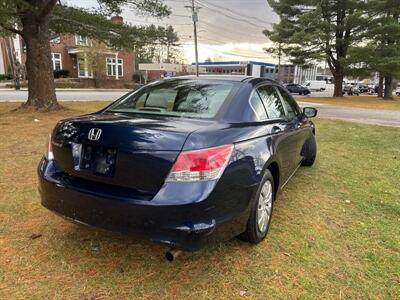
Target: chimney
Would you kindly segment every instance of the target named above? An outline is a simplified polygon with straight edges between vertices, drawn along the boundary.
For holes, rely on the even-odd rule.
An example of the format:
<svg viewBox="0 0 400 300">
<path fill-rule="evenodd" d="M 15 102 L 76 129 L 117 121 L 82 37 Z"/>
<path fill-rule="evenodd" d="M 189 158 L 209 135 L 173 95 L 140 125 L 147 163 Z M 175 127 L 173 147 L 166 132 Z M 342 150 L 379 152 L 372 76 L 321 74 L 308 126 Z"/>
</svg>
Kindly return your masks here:
<svg viewBox="0 0 400 300">
<path fill-rule="evenodd" d="M 123 17 L 121 16 L 117 16 L 119 15 L 111 17 L 111 22 L 118 25 L 122 25 L 123 23 Z"/>
</svg>

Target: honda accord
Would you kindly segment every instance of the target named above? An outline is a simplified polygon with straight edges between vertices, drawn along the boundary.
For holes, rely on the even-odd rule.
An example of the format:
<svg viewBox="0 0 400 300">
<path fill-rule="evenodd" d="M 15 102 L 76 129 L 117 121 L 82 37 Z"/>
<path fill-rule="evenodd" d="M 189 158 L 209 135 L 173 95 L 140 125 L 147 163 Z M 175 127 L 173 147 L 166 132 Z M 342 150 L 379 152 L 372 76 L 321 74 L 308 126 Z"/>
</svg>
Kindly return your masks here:
<svg viewBox="0 0 400 300">
<path fill-rule="evenodd" d="M 267 79 L 238 76 L 188 76 L 162 80 L 145 86 L 124 96 L 98 112 L 60 121 L 49 136 L 46 152 L 38 167 L 40 195 L 43 206 L 69 220 L 166 244 L 181 249 L 196 250 L 211 242 L 225 240 L 238 236 L 252 243 L 258 243 L 264 239 L 269 229 L 275 200 L 278 193 L 286 184 L 299 166 L 312 166 L 316 157 L 315 126 L 310 119 L 318 114 L 315 108 L 307 107 L 301 110 L 287 90 L 277 83 Z"/>
</svg>

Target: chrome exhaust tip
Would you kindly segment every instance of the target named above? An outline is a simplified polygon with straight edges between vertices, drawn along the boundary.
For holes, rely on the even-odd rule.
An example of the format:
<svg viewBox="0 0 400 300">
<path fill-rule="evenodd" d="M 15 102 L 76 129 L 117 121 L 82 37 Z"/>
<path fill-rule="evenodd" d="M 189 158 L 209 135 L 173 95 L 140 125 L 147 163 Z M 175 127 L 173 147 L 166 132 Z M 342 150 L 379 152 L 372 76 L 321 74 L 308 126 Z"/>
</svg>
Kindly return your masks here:
<svg viewBox="0 0 400 300">
<path fill-rule="evenodd" d="M 172 262 L 181 254 L 182 250 L 179 250 L 177 249 L 172 248 L 165 253 L 165 258 L 170 262 Z"/>
</svg>

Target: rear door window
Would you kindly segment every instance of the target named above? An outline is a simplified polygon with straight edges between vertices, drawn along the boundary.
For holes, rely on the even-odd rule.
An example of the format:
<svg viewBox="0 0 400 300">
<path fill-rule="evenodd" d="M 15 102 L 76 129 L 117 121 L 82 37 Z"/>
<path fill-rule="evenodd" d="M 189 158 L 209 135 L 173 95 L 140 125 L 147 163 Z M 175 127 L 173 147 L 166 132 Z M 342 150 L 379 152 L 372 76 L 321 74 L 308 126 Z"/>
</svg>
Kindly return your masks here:
<svg viewBox="0 0 400 300">
<path fill-rule="evenodd" d="M 279 93 L 281 94 L 282 98 L 282 102 L 286 110 L 288 118 L 290 119 L 294 119 L 298 117 L 300 115 L 300 111 L 297 104 L 293 98 L 283 89 L 280 87 L 278 87 Z"/>
<path fill-rule="evenodd" d="M 257 91 L 255 90 L 252 94 L 251 98 L 250 99 L 250 105 L 256 116 L 259 121 L 268 119 L 268 117 L 263 103 Z"/>
<path fill-rule="evenodd" d="M 268 85 L 264 85 L 266 86 L 262 86 L 257 89 L 266 109 L 267 113 L 269 119 L 276 119 L 285 118 L 285 112 L 279 95 L 277 91 L 274 86 Z"/>
</svg>

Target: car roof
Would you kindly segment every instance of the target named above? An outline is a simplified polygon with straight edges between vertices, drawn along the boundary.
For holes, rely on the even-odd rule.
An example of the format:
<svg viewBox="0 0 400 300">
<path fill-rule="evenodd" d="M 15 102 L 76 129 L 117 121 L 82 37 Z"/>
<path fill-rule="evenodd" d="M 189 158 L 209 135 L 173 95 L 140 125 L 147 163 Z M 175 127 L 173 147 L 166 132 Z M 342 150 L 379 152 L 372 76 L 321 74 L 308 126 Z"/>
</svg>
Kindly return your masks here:
<svg viewBox="0 0 400 300">
<path fill-rule="evenodd" d="M 199 75 L 198 77 L 195 75 L 188 75 L 184 76 L 180 76 L 168 78 L 163 79 L 167 79 L 171 80 L 176 79 L 204 79 L 217 80 L 226 81 L 245 82 L 251 82 L 255 83 L 264 82 L 279 83 L 276 81 L 268 78 L 251 76 L 241 75 Z"/>
<path fill-rule="evenodd" d="M 187 75 L 185 76 L 179 76 L 171 78 L 169 79 L 206 79 L 217 80 L 236 81 L 242 82 L 244 81 L 255 78 L 256 77 L 241 75 L 199 75 L 198 77 L 195 75 Z"/>
</svg>

